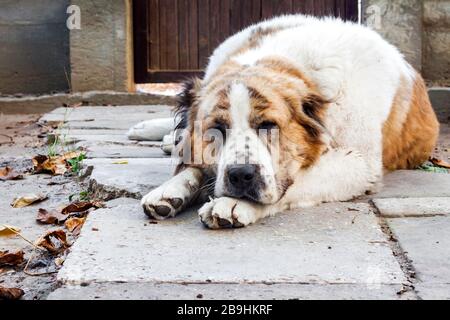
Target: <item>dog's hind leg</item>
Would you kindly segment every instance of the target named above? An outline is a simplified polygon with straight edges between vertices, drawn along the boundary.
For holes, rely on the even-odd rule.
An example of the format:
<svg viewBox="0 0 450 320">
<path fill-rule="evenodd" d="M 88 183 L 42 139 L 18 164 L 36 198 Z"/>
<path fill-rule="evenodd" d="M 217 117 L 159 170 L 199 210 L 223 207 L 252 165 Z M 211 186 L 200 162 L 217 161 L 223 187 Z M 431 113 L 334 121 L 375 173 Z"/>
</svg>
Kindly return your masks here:
<svg viewBox="0 0 450 320">
<path fill-rule="evenodd" d="M 203 179 L 203 174 L 198 168 L 187 168 L 180 172 L 169 180 L 143 197 L 141 204 L 143 207 L 146 214 L 151 218 L 162 220 L 173 217 L 188 206 L 197 195 Z"/>
</svg>

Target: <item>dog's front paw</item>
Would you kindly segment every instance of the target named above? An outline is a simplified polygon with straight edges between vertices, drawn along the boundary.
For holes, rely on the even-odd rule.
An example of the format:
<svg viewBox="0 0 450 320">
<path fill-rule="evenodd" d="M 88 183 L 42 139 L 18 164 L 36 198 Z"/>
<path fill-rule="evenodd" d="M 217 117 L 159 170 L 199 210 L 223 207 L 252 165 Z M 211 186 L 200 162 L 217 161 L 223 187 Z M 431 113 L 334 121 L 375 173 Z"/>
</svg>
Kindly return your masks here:
<svg viewBox="0 0 450 320">
<path fill-rule="evenodd" d="M 167 186 L 163 185 L 153 190 L 142 198 L 141 203 L 145 213 L 151 218 L 162 220 L 173 217 L 178 213 L 185 208 L 191 197 L 190 189 L 179 186 L 178 187 L 172 186 Z"/>
<path fill-rule="evenodd" d="M 256 212 L 258 209 L 253 205 L 247 202 L 241 200 L 225 197 L 214 199 L 202 206 L 199 210 L 199 217 L 201 222 L 207 227 L 211 229 L 232 228 L 239 228 L 244 227 L 256 221 Z"/>
</svg>

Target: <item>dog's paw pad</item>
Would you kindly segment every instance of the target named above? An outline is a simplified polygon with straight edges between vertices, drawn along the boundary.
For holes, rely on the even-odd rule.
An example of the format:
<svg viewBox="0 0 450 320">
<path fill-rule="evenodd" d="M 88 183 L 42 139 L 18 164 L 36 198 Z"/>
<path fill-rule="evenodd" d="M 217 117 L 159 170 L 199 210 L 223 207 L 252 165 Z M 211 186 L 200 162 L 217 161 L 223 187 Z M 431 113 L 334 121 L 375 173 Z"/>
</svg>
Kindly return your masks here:
<svg viewBox="0 0 450 320">
<path fill-rule="evenodd" d="M 155 203 L 143 203 L 142 206 L 146 215 L 153 219 L 155 219 L 162 220 L 170 217 L 175 215 L 177 211 L 169 204 L 162 200 Z"/>
<path fill-rule="evenodd" d="M 181 190 L 171 187 L 172 188 L 164 187 L 160 187 L 155 189 L 148 194 L 142 199 L 141 203 L 143 207 L 145 213 L 151 218 L 161 220 L 173 217 L 185 207 L 185 205 L 188 201 L 190 194 L 184 191 L 187 190 Z"/>
<path fill-rule="evenodd" d="M 178 209 L 182 206 L 184 201 L 182 200 L 184 199 L 178 198 L 171 198 L 173 199 L 168 199 L 168 201 L 172 206 L 174 209 Z"/>
<path fill-rule="evenodd" d="M 233 223 L 226 219 L 221 218 L 217 217 L 215 217 L 213 218 L 217 220 L 217 224 L 218 224 L 220 228 L 231 228 L 233 227 Z"/>
<path fill-rule="evenodd" d="M 168 206 L 162 205 L 157 205 L 159 206 L 155 206 L 155 211 L 159 216 L 164 217 L 168 217 L 172 210 L 173 209 Z"/>
</svg>

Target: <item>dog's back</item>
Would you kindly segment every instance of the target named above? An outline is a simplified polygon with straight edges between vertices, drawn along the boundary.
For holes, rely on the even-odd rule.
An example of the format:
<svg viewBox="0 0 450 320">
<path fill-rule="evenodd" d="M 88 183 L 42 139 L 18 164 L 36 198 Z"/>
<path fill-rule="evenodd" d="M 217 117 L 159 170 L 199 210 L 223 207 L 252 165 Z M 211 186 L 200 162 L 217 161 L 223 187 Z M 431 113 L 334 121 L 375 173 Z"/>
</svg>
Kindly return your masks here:
<svg viewBox="0 0 450 320">
<path fill-rule="evenodd" d="M 382 139 L 383 167 L 390 170 L 415 168 L 428 159 L 436 143 L 439 131 L 439 124 L 433 111 L 423 79 L 405 60 L 399 51 L 373 31 L 365 27 L 333 18 L 318 18 L 301 15 L 289 15 L 262 22 L 246 29 L 225 41 L 213 54 L 204 79 L 205 84 L 216 76 L 219 71 L 231 61 L 250 66 L 261 58 L 273 56 L 282 56 L 295 64 L 298 68 L 317 88 L 326 99 L 333 102 L 329 107 L 325 125 L 338 143 L 351 147 L 355 146 L 364 149 L 364 137 L 366 124 L 383 126 L 380 137 L 366 137 L 370 139 Z"/>
</svg>

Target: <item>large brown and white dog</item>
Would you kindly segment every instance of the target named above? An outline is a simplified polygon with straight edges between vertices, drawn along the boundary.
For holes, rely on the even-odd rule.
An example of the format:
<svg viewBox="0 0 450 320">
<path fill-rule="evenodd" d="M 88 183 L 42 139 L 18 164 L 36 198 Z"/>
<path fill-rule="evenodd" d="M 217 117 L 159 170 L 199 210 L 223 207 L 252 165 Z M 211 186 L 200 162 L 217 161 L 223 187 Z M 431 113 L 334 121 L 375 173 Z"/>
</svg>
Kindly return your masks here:
<svg viewBox="0 0 450 320">
<path fill-rule="evenodd" d="M 203 80 L 195 80 L 186 86 L 178 110 L 182 118 L 179 127 L 186 129 L 180 144 L 183 152 L 192 151 L 189 161 L 183 156 L 174 177 L 144 197 L 141 202 L 146 213 L 157 220 L 173 217 L 192 203 L 202 192 L 210 193 L 209 201 L 199 210 L 200 220 L 209 228 L 239 227 L 246 226 L 262 218 L 284 210 L 315 205 L 323 202 L 344 201 L 377 190 L 385 170 L 406 169 L 414 168 L 427 160 L 436 142 L 439 126 L 429 100 L 423 79 L 404 59 L 402 55 L 376 33 L 365 27 L 332 18 L 320 19 L 299 15 L 281 17 L 252 26 L 226 40 L 213 54 Z M 205 139 L 208 130 L 224 134 L 223 145 L 218 147 L 216 139 Z M 277 147 L 275 151 L 268 147 L 274 139 L 271 132 L 276 132 Z M 207 160 L 204 151 L 213 144 L 215 149 Z"/>
</svg>

